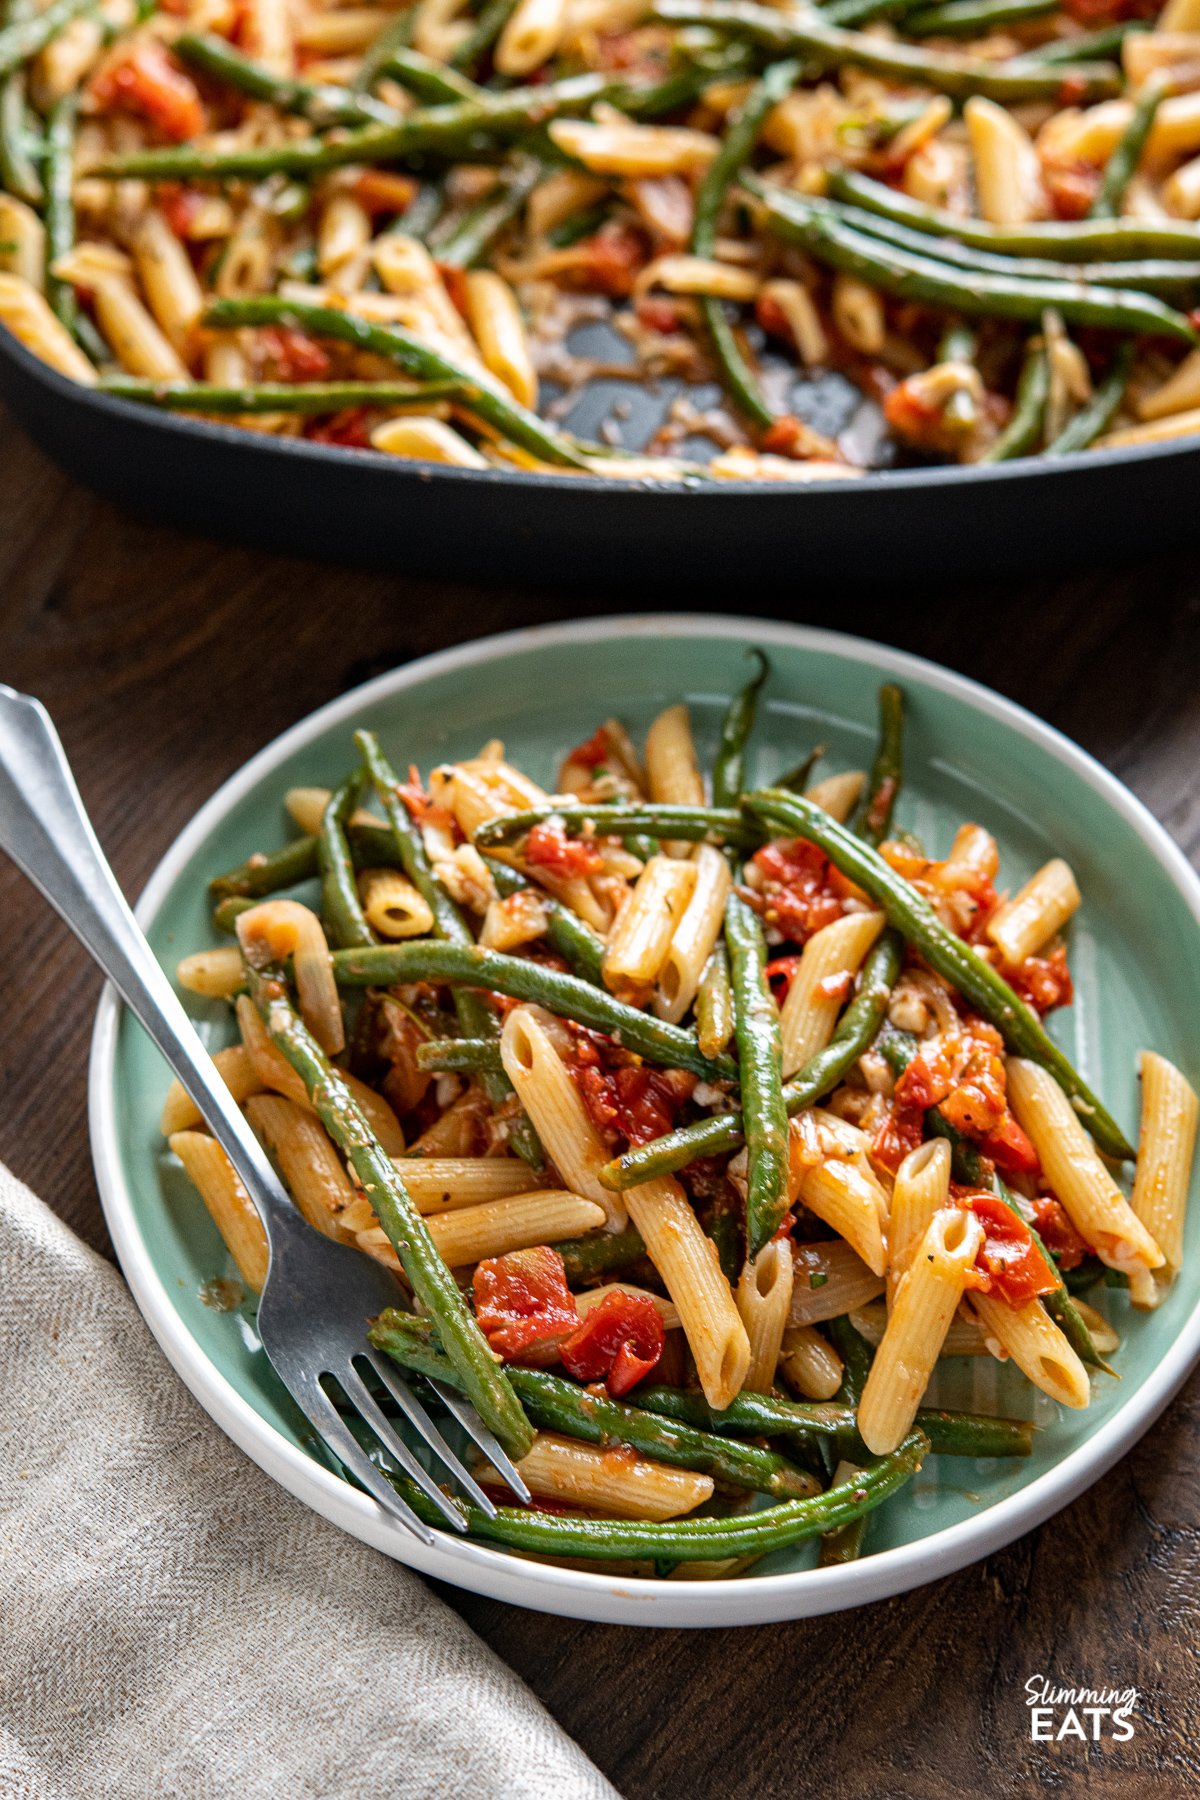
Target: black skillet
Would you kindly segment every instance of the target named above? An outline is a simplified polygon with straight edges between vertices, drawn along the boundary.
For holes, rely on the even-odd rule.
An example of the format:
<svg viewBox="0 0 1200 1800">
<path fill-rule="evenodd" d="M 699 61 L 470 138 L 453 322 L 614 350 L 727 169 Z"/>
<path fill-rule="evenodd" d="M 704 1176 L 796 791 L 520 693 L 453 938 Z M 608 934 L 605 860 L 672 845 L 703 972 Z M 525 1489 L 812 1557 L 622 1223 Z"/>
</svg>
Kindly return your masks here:
<svg viewBox="0 0 1200 1800">
<path fill-rule="evenodd" d="M 132 510 L 199 532 L 276 550 L 387 569 L 579 589 L 657 582 L 672 601 L 687 591 L 741 596 L 755 611 L 802 615 L 816 583 L 826 598 L 839 583 L 983 580 L 1160 553 L 1199 537 L 1200 437 L 1155 446 L 985 467 L 898 469 L 809 486 L 705 482 L 684 490 L 640 482 L 435 467 L 323 444 L 269 437 L 113 399 L 59 377 L 0 329 L 0 396 L 39 446 L 78 480 Z M 586 393 L 566 421 L 585 430 Z"/>
</svg>

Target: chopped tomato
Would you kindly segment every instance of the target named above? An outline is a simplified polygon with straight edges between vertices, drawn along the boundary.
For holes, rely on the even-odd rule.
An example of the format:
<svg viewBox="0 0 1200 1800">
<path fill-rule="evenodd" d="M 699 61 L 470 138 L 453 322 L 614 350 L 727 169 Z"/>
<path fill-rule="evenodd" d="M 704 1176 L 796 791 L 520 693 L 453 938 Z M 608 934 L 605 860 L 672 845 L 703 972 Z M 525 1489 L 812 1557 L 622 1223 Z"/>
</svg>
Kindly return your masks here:
<svg viewBox="0 0 1200 1800">
<path fill-rule="evenodd" d="M 1034 1174 L 1040 1167 L 1038 1155 L 1030 1139 L 1006 1107 L 1000 1122 L 980 1140 L 980 1148 L 1004 1175 Z"/>
<path fill-rule="evenodd" d="M 610 1397 L 618 1398 L 628 1392 L 657 1365 L 665 1345 L 665 1333 L 659 1309 L 649 1297 L 615 1290 L 590 1311 L 561 1348 L 560 1360 L 569 1373 L 584 1383 L 605 1380 Z"/>
<path fill-rule="evenodd" d="M 1035 1226 L 1045 1245 L 1058 1260 L 1060 1268 L 1069 1270 L 1078 1266 L 1089 1252 L 1089 1247 L 1075 1227 L 1064 1207 L 1056 1200 L 1048 1197 L 1036 1200 L 1033 1204 Z"/>
<path fill-rule="evenodd" d="M 560 1345 L 574 1333 L 580 1322 L 573 1297 L 567 1287 L 563 1260 L 557 1252 L 544 1245 L 481 1261 L 474 1272 L 473 1283 L 476 1318 L 492 1349 L 506 1359 L 546 1363 L 556 1361 Z"/>
<path fill-rule="evenodd" d="M 786 315 L 775 297 L 764 293 L 759 296 L 755 303 L 755 314 L 757 322 L 768 335 L 791 341 L 792 333 Z"/>
<path fill-rule="evenodd" d="M 329 356 L 313 337 L 295 326 L 260 326 L 258 340 L 264 361 L 264 372 L 268 378 L 291 383 L 320 380 L 329 374 L 331 365 Z"/>
<path fill-rule="evenodd" d="M 1031 956 L 1015 968 L 1005 968 L 1005 977 L 1016 992 L 1042 1015 L 1058 1007 L 1071 1004 L 1073 996 L 1073 985 L 1068 966 L 1065 945 L 1058 944 L 1047 956 Z"/>
<path fill-rule="evenodd" d="M 305 434 L 309 440 L 362 449 L 370 447 L 370 439 L 368 429 L 368 410 L 363 407 L 352 407 L 340 410 L 326 419 L 311 423 Z"/>
<path fill-rule="evenodd" d="M 354 181 L 352 190 L 354 198 L 370 215 L 404 213 L 417 193 L 418 183 L 411 177 L 380 169 L 368 168 L 359 172 Z"/>
<path fill-rule="evenodd" d="M 572 749 L 565 759 L 566 763 L 580 765 L 594 771 L 608 763 L 611 753 L 606 727 L 601 724 L 590 739 Z"/>
<path fill-rule="evenodd" d="M 660 296 L 646 296 L 638 302 L 636 309 L 637 317 L 640 323 L 647 328 L 664 335 L 669 335 L 678 329 L 680 321 L 679 311 L 675 303 Z"/>
<path fill-rule="evenodd" d="M 976 1215 L 984 1229 L 985 1237 L 976 1260 L 976 1270 L 983 1279 L 979 1286 L 1016 1307 L 1042 1294 L 1054 1291 L 1059 1285 L 1058 1277 L 1037 1248 L 1028 1226 L 1006 1203 L 991 1193 L 972 1191 L 959 1202 Z"/>
<path fill-rule="evenodd" d="M 785 999 L 801 959 L 799 955 L 787 955 L 768 962 L 765 971 L 768 982 L 772 984 L 772 991 L 779 1005 Z"/>
<path fill-rule="evenodd" d="M 594 845 L 582 839 L 568 836 L 560 821 L 552 819 L 535 825 L 526 836 L 524 854 L 527 862 L 536 867 L 544 867 L 564 877 L 587 876 L 601 872 L 604 866 L 603 859 Z"/>
<path fill-rule="evenodd" d="M 594 234 L 580 243 L 579 273 L 583 286 L 615 298 L 624 298 L 632 293 L 637 275 L 650 259 L 647 242 L 641 233 L 626 224 L 616 221 L 608 221 Z"/>
<path fill-rule="evenodd" d="M 681 1071 L 649 1070 L 616 1046 L 591 1033 L 576 1032 L 567 1064 L 593 1123 L 607 1143 L 613 1146 L 621 1134 L 633 1145 L 645 1144 L 673 1129 L 676 1111 L 695 1085 L 694 1078 Z"/>
<path fill-rule="evenodd" d="M 817 443 L 813 428 L 792 414 L 784 414 L 775 419 L 762 436 L 759 447 L 765 453 L 801 460 L 824 453 L 826 445 Z"/>
<path fill-rule="evenodd" d="M 1063 0 L 1063 9 L 1071 18 L 1090 28 L 1134 18 L 1148 18 L 1158 11 L 1158 0 Z"/>
<path fill-rule="evenodd" d="M 765 922 L 775 925 L 791 941 L 802 943 L 816 931 L 843 915 L 846 884 L 823 853 L 804 839 L 771 842 L 756 853 L 752 861 L 762 879 L 756 897 L 761 904 Z"/>
<path fill-rule="evenodd" d="M 1082 219 L 1087 216 L 1099 190 L 1103 172 L 1094 165 L 1079 161 L 1066 164 L 1045 163 L 1042 172 L 1043 184 L 1058 219 L 1069 221 Z"/>
<path fill-rule="evenodd" d="M 467 271 L 455 265 L 439 263 L 437 267 L 444 286 L 454 306 L 465 321 L 469 314 L 467 283 Z"/>
<path fill-rule="evenodd" d="M 890 428 L 906 441 L 919 446 L 933 444 L 933 440 L 941 435 L 941 408 L 932 403 L 922 387 L 904 379 L 889 393 L 884 403 L 884 416 Z"/>
<path fill-rule="evenodd" d="M 178 183 L 161 183 L 156 190 L 157 203 L 173 233 L 180 239 L 186 241 L 190 232 L 191 225 L 205 204 L 205 196 Z"/>
<path fill-rule="evenodd" d="M 421 824 L 432 808 L 432 798 L 428 790 L 423 785 L 418 767 L 410 763 L 407 782 L 397 784 L 396 792 L 416 824 Z"/>
<path fill-rule="evenodd" d="M 101 67 L 91 83 L 91 94 L 101 108 L 120 107 L 142 114 L 166 136 L 181 143 L 202 134 L 207 128 L 207 117 L 196 85 L 162 44 L 154 39 L 142 38 L 129 45 Z"/>
</svg>

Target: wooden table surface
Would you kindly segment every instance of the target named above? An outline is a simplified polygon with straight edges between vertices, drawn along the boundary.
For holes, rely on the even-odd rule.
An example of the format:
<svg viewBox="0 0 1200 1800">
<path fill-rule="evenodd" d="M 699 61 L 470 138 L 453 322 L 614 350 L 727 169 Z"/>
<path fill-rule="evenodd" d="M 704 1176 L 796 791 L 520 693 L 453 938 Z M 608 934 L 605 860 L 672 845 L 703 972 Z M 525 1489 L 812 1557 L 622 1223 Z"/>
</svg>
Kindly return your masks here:
<svg viewBox="0 0 1200 1800">
<path fill-rule="evenodd" d="M 1194 1379 L 1130 1456 L 1067 1511 L 987 1562 L 884 1605 L 823 1620 L 729 1632 L 657 1633 L 560 1621 L 445 1589 L 447 1599 L 528 1681 L 630 1800 L 821 1795 L 829 1800 L 949 1800 L 949 1796 L 1184 1796 L 1200 1779 L 1200 1382 Z M 101 838 L 127 891 L 136 893 L 171 840 L 216 786 L 276 733 L 363 678 L 436 648 L 542 619 L 671 605 L 672 595 L 479 591 L 287 561 L 184 536 L 120 513 L 67 481 L 0 416 L 0 678 L 40 696 L 55 716 Z M 787 614 L 794 595 L 805 619 L 904 646 L 995 686 L 1080 741 L 1136 791 L 1194 858 L 1200 850 L 1200 555 L 1128 569 L 944 594 L 804 595 L 802 567 L 782 572 L 777 602 L 757 593 L 708 597 L 713 608 Z M 0 1157 L 94 1246 L 111 1254 L 93 1182 L 85 1120 L 85 1060 L 98 983 L 82 954 L 8 864 L 0 868 L 0 1055 L 3 1059 Z M 1032 1742 L 1024 1683 L 1039 1674 L 1062 1686 L 1138 1688 L 1135 1736 L 1126 1743 Z"/>
</svg>

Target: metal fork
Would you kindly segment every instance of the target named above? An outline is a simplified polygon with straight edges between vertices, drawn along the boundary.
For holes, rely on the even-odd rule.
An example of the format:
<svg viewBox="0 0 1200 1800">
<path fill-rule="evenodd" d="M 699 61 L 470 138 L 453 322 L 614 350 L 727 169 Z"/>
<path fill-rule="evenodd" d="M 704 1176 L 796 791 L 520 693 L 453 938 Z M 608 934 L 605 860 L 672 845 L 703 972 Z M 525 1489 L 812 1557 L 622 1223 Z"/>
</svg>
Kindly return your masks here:
<svg viewBox="0 0 1200 1800">
<path fill-rule="evenodd" d="M 495 1509 L 393 1365 L 375 1351 L 366 1338 L 367 1320 L 405 1297 L 391 1272 L 354 1249 L 319 1235 L 293 1206 L 263 1149 L 228 1091 L 121 894 L 91 826 L 52 721 L 39 701 L 0 684 L 0 847 L 23 870 L 74 932 L 152 1038 L 232 1162 L 262 1220 L 269 1247 L 269 1266 L 258 1309 L 258 1332 L 274 1369 L 325 1445 L 382 1509 L 430 1546 L 436 1538 L 364 1450 L 327 1391 L 326 1382 L 334 1379 L 374 1438 L 432 1501 L 452 1528 L 465 1531 L 465 1521 L 387 1418 L 362 1379 L 368 1366 L 440 1462 L 476 1505 L 493 1516 Z M 494 1437 L 460 1395 L 435 1382 L 438 1398 L 516 1493 L 528 1500 L 525 1483 Z"/>
</svg>

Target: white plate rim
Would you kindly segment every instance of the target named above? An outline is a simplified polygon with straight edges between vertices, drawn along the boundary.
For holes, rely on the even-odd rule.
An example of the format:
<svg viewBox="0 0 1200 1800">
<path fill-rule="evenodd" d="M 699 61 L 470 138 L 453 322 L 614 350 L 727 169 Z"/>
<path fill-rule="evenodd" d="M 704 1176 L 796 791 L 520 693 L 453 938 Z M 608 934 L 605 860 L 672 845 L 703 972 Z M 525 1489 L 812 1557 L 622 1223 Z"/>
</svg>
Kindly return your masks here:
<svg viewBox="0 0 1200 1800">
<path fill-rule="evenodd" d="M 120 1159 L 113 1081 L 121 1003 L 108 985 L 99 1001 L 90 1052 L 88 1116 L 97 1185 L 117 1257 L 144 1320 L 185 1385 L 224 1432 L 280 1485 L 333 1524 L 428 1576 L 516 1605 L 598 1622 L 676 1627 L 728 1627 L 816 1616 L 899 1595 L 996 1552 L 1067 1505 L 1106 1472 L 1153 1424 L 1200 1358 L 1200 1292 L 1180 1331 L 1139 1391 L 1051 1471 L 973 1517 L 916 1541 L 846 1565 L 723 1581 L 668 1583 L 534 1563 L 442 1533 L 429 1549 L 381 1513 L 373 1501 L 321 1466 L 264 1420 L 209 1361 L 184 1324 L 141 1239 Z M 726 638 L 828 654 L 867 663 L 890 679 L 910 678 L 985 713 L 1028 739 L 1090 786 L 1135 832 L 1180 893 L 1200 927 L 1200 878 L 1165 829 L 1125 786 L 1071 740 L 1012 701 L 938 664 L 874 641 L 785 622 L 714 614 L 661 613 L 605 616 L 530 627 L 486 637 L 403 664 L 337 697 L 275 738 L 222 784 L 171 844 L 148 881 L 134 911 L 147 930 L 178 874 L 228 810 L 288 757 L 377 700 L 490 659 L 553 645 L 585 645 L 630 635 Z"/>
</svg>

